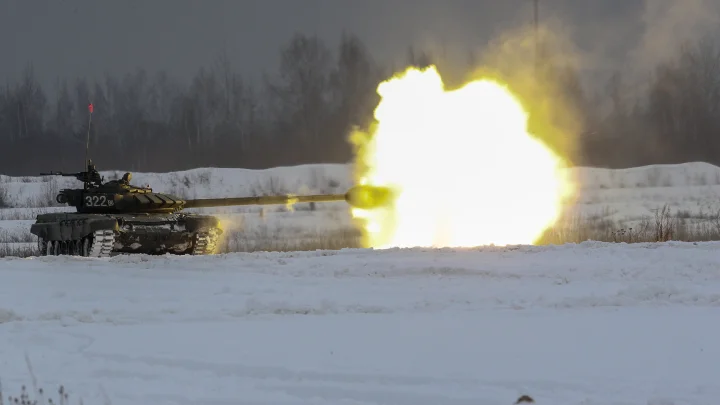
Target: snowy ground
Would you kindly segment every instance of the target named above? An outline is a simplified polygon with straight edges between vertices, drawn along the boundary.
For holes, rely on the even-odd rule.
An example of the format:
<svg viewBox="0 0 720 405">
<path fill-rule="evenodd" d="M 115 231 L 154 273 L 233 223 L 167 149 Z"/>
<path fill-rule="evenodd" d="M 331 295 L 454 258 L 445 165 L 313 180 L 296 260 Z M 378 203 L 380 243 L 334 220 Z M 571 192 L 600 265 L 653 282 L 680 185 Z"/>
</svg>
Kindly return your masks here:
<svg viewBox="0 0 720 405">
<path fill-rule="evenodd" d="M 609 405 L 715 405 L 720 394 L 720 328 L 716 327 L 720 293 L 720 242 L 697 243 L 611 244 L 589 242 L 577 245 L 508 248 L 320 251 L 285 253 L 237 253 L 207 257 L 164 257 L 124 256 L 107 259 L 48 257 L 0 258 L 0 398 L 19 395 L 22 384 L 32 389 L 33 378 L 51 395 L 61 383 L 70 391 L 70 403 L 154 404 L 286 404 L 511 405 L 521 394 L 531 395 L 538 404 Z M 567 207 L 564 221 L 600 224 L 608 229 L 640 225 L 666 204 L 676 218 L 713 229 L 720 223 L 720 168 L 705 163 L 616 170 L 573 168 L 582 190 L 578 202 Z M 215 197 L 291 193 L 337 193 L 351 186 L 347 166 L 304 166 L 260 171 L 205 169 L 165 174 L 135 174 L 133 182 L 187 197 Z M 287 212 L 280 206 L 262 212 L 256 207 L 214 210 L 236 219 L 238 237 L 259 243 L 289 243 L 353 231 L 345 204 L 339 203 Z M 59 189 L 74 185 L 70 179 L 0 177 L 0 200 L 13 207 L 0 210 L 0 241 L 9 246 L 31 244 L 28 229 L 37 213 L 68 208 L 47 206 Z M 104 175 L 117 179 L 121 172 Z M 25 364 L 27 354 L 33 372 Z"/>
<path fill-rule="evenodd" d="M 0 259 L 0 375 L 4 397 L 19 394 L 22 383 L 33 388 L 23 355 L 28 354 L 37 384 L 52 394 L 61 383 L 70 391 L 70 403 L 99 404 L 107 398 L 114 404 L 287 404 L 510 405 L 522 394 L 532 395 L 537 404 L 612 405 L 645 405 L 716 404 L 720 393 L 720 331 L 717 321 L 720 298 L 720 243 L 610 244 L 588 242 L 580 245 L 452 250 L 356 250 L 292 253 L 240 253 L 210 257 L 21 258 Z"/>
<path fill-rule="evenodd" d="M 618 170 L 591 168 L 571 168 L 570 177 L 575 179 L 580 189 L 577 201 L 565 208 L 563 217 L 557 226 L 559 236 L 550 241 L 615 240 L 614 232 L 632 227 L 636 229 L 652 228 L 656 211 L 666 206 L 683 227 L 675 236 L 686 238 L 692 232 L 699 240 L 713 240 L 720 237 L 720 167 L 698 162 L 678 165 L 660 165 Z M 188 198 L 225 197 L 277 194 L 342 193 L 352 185 L 350 167 L 343 165 L 306 165 L 263 170 L 225 169 L 200 169 L 170 173 L 134 173 L 133 184 L 149 184 L 157 191 L 171 193 Z M 294 212 L 288 212 L 284 206 L 258 207 L 235 207 L 201 210 L 207 213 L 221 214 L 231 223 L 227 248 L 231 251 L 263 249 L 270 250 L 317 245 L 312 241 L 322 238 L 335 241 L 336 245 L 352 247 L 355 233 L 346 203 L 317 204 L 313 212 L 306 203 L 296 206 Z M 37 213 L 70 209 L 66 207 L 51 206 L 58 191 L 62 188 L 79 186 L 77 180 L 65 177 L 16 177 L 0 176 L 0 201 L 12 207 L 0 210 L 0 243 L 34 247 L 35 238 L 28 233 Z M 101 172 L 108 180 L 121 177 L 123 172 Z M 318 243 L 317 248 L 332 248 L 326 243 Z M 591 233 L 579 231 L 591 228 Z M 0 245 L 0 257 L 4 251 Z"/>
</svg>

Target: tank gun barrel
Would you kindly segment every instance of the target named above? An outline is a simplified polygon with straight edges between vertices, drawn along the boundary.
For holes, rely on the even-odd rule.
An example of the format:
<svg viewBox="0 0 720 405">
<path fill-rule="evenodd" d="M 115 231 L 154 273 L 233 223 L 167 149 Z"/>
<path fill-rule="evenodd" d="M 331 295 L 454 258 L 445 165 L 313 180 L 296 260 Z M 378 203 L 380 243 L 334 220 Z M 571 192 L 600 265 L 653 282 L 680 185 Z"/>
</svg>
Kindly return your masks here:
<svg viewBox="0 0 720 405">
<path fill-rule="evenodd" d="M 270 196 L 245 197 L 231 198 L 212 198 L 187 200 L 183 208 L 200 208 L 213 207 L 232 206 L 255 205 L 283 205 L 299 203 L 322 202 L 326 202 L 345 201 L 345 194 L 332 194 L 330 195 L 317 195 L 295 196 L 288 195 Z"/>
<path fill-rule="evenodd" d="M 367 209 L 377 208 L 389 203 L 393 195 L 392 191 L 388 188 L 382 187 L 360 185 L 352 188 L 344 194 L 331 194 L 301 195 L 297 196 L 289 195 L 261 196 L 253 197 L 196 199 L 188 200 L 184 203 L 184 208 L 203 208 L 229 206 L 254 205 L 284 205 L 302 203 L 315 203 L 345 201 L 353 207 Z"/>
</svg>

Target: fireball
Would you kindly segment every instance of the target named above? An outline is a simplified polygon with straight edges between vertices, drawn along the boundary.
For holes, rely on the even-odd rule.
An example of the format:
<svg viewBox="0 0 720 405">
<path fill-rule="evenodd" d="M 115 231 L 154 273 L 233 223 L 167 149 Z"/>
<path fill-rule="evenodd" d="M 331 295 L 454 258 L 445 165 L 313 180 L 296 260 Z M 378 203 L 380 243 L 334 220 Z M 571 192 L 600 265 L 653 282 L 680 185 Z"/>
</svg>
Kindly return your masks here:
<svg viewBox="0 0 720 405">
<path fill-rule="evenodd" d="M 563 177 L 562 159 L 527 130 L 527 114 L 518 99 L 503 84 L 486 79 L 471 82 L 456 90 L 447 91 L 435 66 L 422 70 L 413 68 L 380 84 L 377 90 L 382 99 L 374 112 L 375 122 L 369 132 L 355 131 L 350 138 L 356 149 L 355 173 L 357 184 L 390 188 L 394 194 L 390 204 L 370 209 L 352 208 L 352 214 L 361 224 L 365 246 L 378 248 L 397 247 L 467 247 L 485 245 L 532 244 L 560 217 L 563 199 L 570 191 L 570 184 Z"/>
</svg>

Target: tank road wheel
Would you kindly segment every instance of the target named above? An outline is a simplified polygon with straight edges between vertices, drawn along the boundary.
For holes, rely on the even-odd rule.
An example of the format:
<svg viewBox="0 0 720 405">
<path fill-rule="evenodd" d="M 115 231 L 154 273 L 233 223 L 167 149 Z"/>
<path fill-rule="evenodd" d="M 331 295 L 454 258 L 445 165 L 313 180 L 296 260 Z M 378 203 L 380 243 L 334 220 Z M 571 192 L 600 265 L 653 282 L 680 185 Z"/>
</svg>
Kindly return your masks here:
<svg viewBox="0 0 720 405">
<path fill-rule="evenodd" d="M 86 257 L 90 255 L 90 250 L 91 242 L 89 237 L 86 237 L 82 238 L 79 244 L 80 252 L 80 256 Z"/>
<path fill-rule="evenodd" d="M 81 246 L 82 240 L 74 240 L 70 242 L 70 254 L 74 256 L 83 256 L 81 250 Z"/>
<path fill-rule="evenodd" d="M 208 231 L 199 232 L 195 235 L 194 242 L 191 255 L 207 255 L 214 254 L 216 249 L 219 237 L 219 233 L 217 228 L 213 228 Z"/>
<path fill-rule="evenodd" d="M 48 244 L 47 255 L 50 256 L 57 256 L 58 254 L 58 250 L 59 244 L 58 246 L 59 241 L 49 241 Z"/>
<path fill-rule="evenodd" d="M 49 242 L 44 240 L 43 238 L 39 237 L 38 240 L 38 246 L 37 244 L 39 255 L 42 256 L 46 256 L 48 255 L 50 243 Z"/>
<path fill-rule="evenodd" d="M 115 238 L 114 232 L 110 230 L 106 231 L 97 231 L 90 235 L 79 240 L 61 241 L 46 241 L 40 238 L 38 242 L 39 255 L 43 256 L 54 256 L 67 255 L 87 257 L 109 257 L 113 249 Z"/>
</svg>

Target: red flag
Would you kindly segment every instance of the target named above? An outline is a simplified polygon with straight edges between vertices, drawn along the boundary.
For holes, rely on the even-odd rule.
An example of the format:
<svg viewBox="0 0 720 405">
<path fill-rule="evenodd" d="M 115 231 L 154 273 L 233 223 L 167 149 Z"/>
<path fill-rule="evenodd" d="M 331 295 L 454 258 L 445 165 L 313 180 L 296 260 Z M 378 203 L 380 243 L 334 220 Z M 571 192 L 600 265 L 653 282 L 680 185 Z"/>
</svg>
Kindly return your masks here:
<svg viewBox="0 0 720 405">
<path fill-rule="evenodd" d="M 91 114 L 93 113 L 94 108 L 92 103 L 91 102 L 88 106 L 88 109 Z"/>
</svg>

